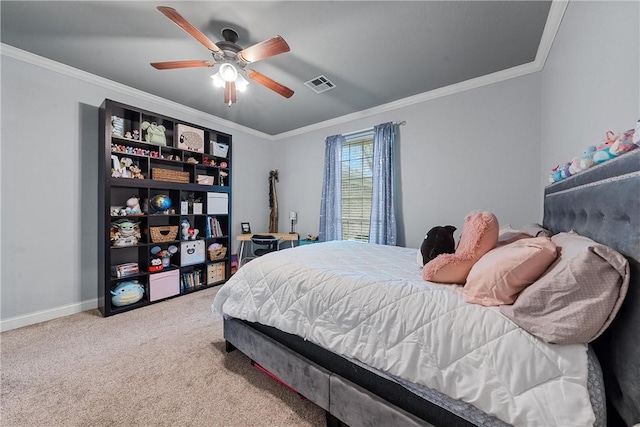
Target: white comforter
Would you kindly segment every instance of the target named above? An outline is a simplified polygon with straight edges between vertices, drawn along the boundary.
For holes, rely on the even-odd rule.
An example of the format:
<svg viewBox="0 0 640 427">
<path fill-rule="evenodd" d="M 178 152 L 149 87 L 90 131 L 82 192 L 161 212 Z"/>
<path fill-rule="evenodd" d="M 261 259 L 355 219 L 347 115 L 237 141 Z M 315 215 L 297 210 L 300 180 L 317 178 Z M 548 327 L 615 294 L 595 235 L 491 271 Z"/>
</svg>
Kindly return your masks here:
<svg viewBox="0 0 640 427">
<path fill-rule="evenodd" d="M 587 389 L 587 345 L 549 345 L 519 328 L 495 309 L 464 303 L 459 286 L 435 284 L 421 280 L 421 269 L 416 265 L 414 249 L 350 242 L 328 242 L 279 251 L 254 260 L 242 267 L 218 292 L 213 303 L 214 309 L 227 316 L 261 323 L 304 338 L 331 351 L 362 362 L 379 370 L 437 390 L 451 397 L 467 402 L 504 421 L 519 426 L 591 426 L 595 420 Z"/>
</svg>

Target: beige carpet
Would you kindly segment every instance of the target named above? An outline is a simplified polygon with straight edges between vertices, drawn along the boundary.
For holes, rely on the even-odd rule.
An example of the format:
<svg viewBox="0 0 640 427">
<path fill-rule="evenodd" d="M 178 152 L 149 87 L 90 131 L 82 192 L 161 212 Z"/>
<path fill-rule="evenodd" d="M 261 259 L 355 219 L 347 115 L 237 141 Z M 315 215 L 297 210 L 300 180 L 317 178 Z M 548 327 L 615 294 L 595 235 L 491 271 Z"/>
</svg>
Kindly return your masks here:
<svg viewBox="0 0 640 427">
<path fill-rule="evenodd" d="M 251 366 L 248 359 L 238 351 L 227 354 L 224 349 L 221 318 L 211 312 L 211 303 L 218 288 L 212 288 L 104 319 L 97 310 L 82 313 L 6 332 L 0 334 L 1 358 L 1 383 L 0 426 L 292 426 L 324 426 L 324 412 Z"/>
</svg>

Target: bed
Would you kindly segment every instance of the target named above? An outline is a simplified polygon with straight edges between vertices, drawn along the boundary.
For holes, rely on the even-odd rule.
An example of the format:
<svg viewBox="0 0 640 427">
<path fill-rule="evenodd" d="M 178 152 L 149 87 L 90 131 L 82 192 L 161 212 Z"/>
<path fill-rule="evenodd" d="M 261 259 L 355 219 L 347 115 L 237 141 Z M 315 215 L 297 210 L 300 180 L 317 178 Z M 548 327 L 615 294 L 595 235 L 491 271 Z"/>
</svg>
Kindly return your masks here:
<svg viewBox="0 0 640 427">
<path fill-rule="evenodd" d="M 350 242 L 329 242 L 272 253 L 246 264 L 217 294 L 212 307 L 223 316 L 228 352 L 236 348 L 326 411 L 328 425 L 435 426 L 492 425 L 632 425 L 640 422 L 640 345 L 637 339 L 640 319 L 640 150 L 636 150 L 545 188 L 543 227 L 556 236 L 571 230 L 621 253 L 628 263 L 628 287 L 612 323 L 590 344 L 549 344 L 521 328 L 497 308 L 465 303 L 460 287 L 424 282 L 415 261 L 416 250 Z"/>
</svg>

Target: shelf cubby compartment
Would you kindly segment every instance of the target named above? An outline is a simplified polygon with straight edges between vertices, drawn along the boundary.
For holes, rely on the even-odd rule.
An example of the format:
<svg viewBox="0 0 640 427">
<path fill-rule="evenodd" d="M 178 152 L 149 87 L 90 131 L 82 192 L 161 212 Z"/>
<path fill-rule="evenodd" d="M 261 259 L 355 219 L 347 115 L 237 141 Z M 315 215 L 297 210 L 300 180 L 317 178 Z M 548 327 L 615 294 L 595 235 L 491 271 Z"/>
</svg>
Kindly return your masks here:
<svg viewBox="0 0 640 427">
<path fill-rule="evenodd" d="M 112 135 L 111 140 L 111 153 L 121 155 L 134 155 L 155 158 L 160 157 L 160 147 L 152 145 L 138 139 L 128 138 Z"/>
<path fill-rule="evenodd" d="M 172 160 L 178 162 L 183 162 L 183 150 L 176 148 L 172 146 L 162 146 L 160 149 L 160 154 L 159 158 L 166 160 Z"/>
<path fill-rule="evenodd" d="M 206 191 L 186 191 L 182 190 L 180 196 L 180 213 L 183 215 L 206 215 L 206 201 L 208 196 Z M 184 204 L 186 201 L 186 205 Z"/>
<path fill-rule="evenodd" d="M 148 269 L 148 263 L 147 256 L 148 246 L 145 244 L 138 244 L 140 245 L 125 247 L 120 247 L 112 246 L 110 253 L 110 266 L 112 267 L 125 264 L 134 263 L 138 265 L 139 274 L 145 273 Z M 118 279 L 118 277 L 114 277 L 110 274 L 112 280 Z"/>
<path fill-rule="evenodd" d="M 179 267 L 176 263 L 180 255 L 179 253 L 180 245 L 178 241 L 167 241 L 165 242 L 157 242 L 149 245 L 148 258 L 149 273 L 156 273 L 162 271 L 167 271 L 179 268 Z"/>
<path fill-rule="evenodd" d="M 215 262 L 207 264 L 207 285 L 212 285 L 220 283 L 224 281 L 227 276 L 228 278 L 227 271 L 227 262 Z"/>
<path fill-rule="evenodd" d="M 206 276 L 206 264 L 202 263 L 186 267 L 181 269 L 180 280 L 180 293 L 186 293 L 203 288 L 207 285 Z"/>
<path fill-rule="evenodd" d="M 112 218 L 117 217 L 136 217 L 143 216 L 147 213 L 142 209 L 143 201 L 148 199 L 148 189 L 146 188 L 118 187 L 114 186 L 111 188 L 110 199 L 110 215 Z M 136 198 L 139 206 L 135 206 L 135 200 Z"/>
<path fill-rule="evenodd" d="M 183 160 L 187 165 L 191 165 L 195 166 L 204 164 L 203 163 L 203 154 L 201 153 L 190 151 L 183 151 Z"/>
<path fill-rule="evenodd" d="M 161 147 L 170 147 L 174 146 L 173 139 L 173 133 L 174 125 L 173 121 L 167 118 L 157 115 L 143 113 L 142 116 L 140 136 L 141 134 L 141 141 Z M 154 137 L 154 133 L 159 133 L 159 131 L 164 131 L 164 141 L 160 138 Z"/>
<path fill-rule="evenodd" d="M 113 314 L 126 311 L 144 306 L 149 304 L 148 279 L 148 275 L 140 275 L 136 277 L 129 277 L 111 281 L 110 291 L 106 297 L 109 298 L 109 304 L 113 313 Z M 139 296 L 137 285 L 141 286 L 143 294 L 139 300 L 135 301 Z M 122 285 L 121 290 L 118 292 L 118 285 Z M 112 292 L 116 293 L 115 296 Z"/>
<path fill-rule="evenodd" d="M 129 179 L 136 180 L 149 178 L 149 157 L 141 155 L 131 154 L 112 151 L 110 157 L 110 168 L 111 178 L 116 179 Z"/>
<path fill-rule="evenodd" d="M 180 294 L 180 269 L 169 269 L 154 273 L 149 275 L 149 290 L 148 295 L 151 302 L 171 297 Z"/>
<path fill-rule="evenodd" d="M 163 217 L 179 214 L 180 208 L 180 190 L 169 190 L 161 188 L 153 188 L 149 190 L 149 196 L 145 210 L 152 218 Z M 167 210 L 161 210 L 163 206 L 162 201 Z M 165 196 L 169 200 L 164 200 Z"/>
<path fill-rule="evenodd" d="M 109 128 L 111 136 L 116 137 L 125 138 L 125 135 L 130 134 L 133 141 L 134 130 L 138 131 L 138 134 L 141 135 L 140 128 L 140 113 L 131 109 L 123 107 L 116 107 L 111 110 L 111 114 L 109 118 L 110 125 Z"/>
<path fill-rule="evenodd" d="M 205 225 L 208 225 L 206 237 L 210 239 L 220 239 L 228 237 L 228 215 L 208 215 L 206 219 Z"/>
</svg>

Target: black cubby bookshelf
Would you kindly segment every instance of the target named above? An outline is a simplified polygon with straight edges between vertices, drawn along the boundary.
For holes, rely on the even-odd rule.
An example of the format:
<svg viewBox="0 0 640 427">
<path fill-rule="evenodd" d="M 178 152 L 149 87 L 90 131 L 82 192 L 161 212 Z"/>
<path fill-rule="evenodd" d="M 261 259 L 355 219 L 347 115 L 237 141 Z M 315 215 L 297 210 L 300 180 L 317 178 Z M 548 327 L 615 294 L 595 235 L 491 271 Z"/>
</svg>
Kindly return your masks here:
<svg viewBox="0 0 640 427">
<path fill-rule="evenodd" d="M 231 195 L 232 135 L 107 99 L 100 106 L 99 201 L 99 310 L 105 316 L 109 316 L 224 283 L 230 277 L 231 239 Z M 118 306 L 112 299 L 112 291 L 123 284 L 139 284 L 144 291 L 141 299 L 129 304 L 128 293 L 124 293 Z M 217 243 L 226 249 L 226 254 L 210 259 L 208 247 Z M 219 229 L 212 234 L 209 228 L 215 216 Z M 161 204 L 168 196 L 172 205 L 163 211 Z M 164 138 L 148 135 L 159 130 L 164 129 Z M 183 221 L 191 227 L 185 228 L 187 239 L 183 234 Z M 196 236 L 189 228 L 199 230 Z M 204 259 L 199 257 L 204 246 Z M 219 207 L 226 202 L 226 210 Z M 119 229 L 113 226 L 120 222 Z"/>
</svg>

